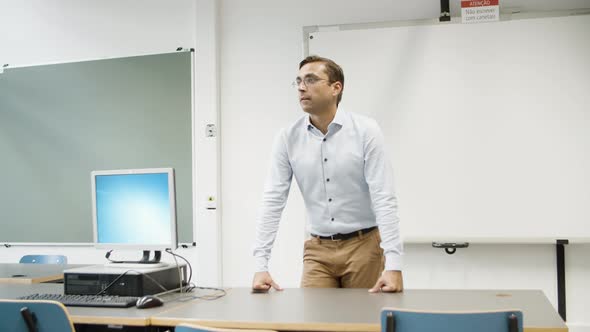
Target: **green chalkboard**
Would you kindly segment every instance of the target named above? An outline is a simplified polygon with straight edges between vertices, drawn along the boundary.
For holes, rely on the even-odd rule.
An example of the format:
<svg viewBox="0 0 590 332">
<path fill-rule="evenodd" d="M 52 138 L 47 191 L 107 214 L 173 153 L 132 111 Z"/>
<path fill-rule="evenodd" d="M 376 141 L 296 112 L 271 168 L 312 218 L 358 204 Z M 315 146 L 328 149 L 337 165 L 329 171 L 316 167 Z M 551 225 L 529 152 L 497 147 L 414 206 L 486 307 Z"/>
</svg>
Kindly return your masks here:
<svg viewBox="0 0 590 332">
<path fill-rule="evenodd" d="M 191 52 L 172 53 L 13 68 L 6 68 L 0 76 L 0 243 L 92 243 L 92 214 L 90 171 L 97 170 L 164 167 L 174 167 L 176 175 L 177 214 L 179 242 L 192 242 L 192 136 L 191 132 L 192 92 Z"/>
</svg>

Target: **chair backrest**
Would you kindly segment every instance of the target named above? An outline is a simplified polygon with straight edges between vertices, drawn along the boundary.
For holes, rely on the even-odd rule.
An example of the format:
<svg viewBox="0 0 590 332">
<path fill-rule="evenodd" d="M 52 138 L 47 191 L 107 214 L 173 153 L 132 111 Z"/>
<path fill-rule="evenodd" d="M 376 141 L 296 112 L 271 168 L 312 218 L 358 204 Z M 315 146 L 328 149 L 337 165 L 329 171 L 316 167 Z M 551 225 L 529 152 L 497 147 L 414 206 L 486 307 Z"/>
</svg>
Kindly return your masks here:
<svg viewBox="0 0 590 332">
<path fill-rule="evenodd" d="M 198 325 L 192 324 L 188 324 L 184 323 L 186 324 L 181 324 L 176 326 L 174 330 L 176 332 L 276 332 L 269 330 L 235 329 L 226 329 L 209 327 Z"/>
<path fill-rule="evenodd" d="M 419 311 L 390 308 L 384 308 L 381 313 L 381 332 L 424 332 L 428 331 L 447 332 L 467 332 L 471 331 L 486 332 L 523 332 L 523 315 L 521 311 L 517 310 L 453 312 L 435 312 Z"/>
<path fill-rule="evenodd" d="M 41 332 L 58 331 L 75 331 L 73 323 L 70 318 L 66 308 L 61 303 L 52 301 L 6 300 L 0 300 L 0 331 L 22 332 L 35 331 Z M 27 308 L 35 323 L 37 329 L 30 329 L 27 325 L 26 320 L 21 312 L 22 308 Z"/>
<path fill-rule="evenodd" d="M 19 262 L 20 263 L 24 263 L 45 264 L 67 264 L 67 257 L 63 255 L 26 255 L 22 257 L 21 258 Z"/>
</svg>

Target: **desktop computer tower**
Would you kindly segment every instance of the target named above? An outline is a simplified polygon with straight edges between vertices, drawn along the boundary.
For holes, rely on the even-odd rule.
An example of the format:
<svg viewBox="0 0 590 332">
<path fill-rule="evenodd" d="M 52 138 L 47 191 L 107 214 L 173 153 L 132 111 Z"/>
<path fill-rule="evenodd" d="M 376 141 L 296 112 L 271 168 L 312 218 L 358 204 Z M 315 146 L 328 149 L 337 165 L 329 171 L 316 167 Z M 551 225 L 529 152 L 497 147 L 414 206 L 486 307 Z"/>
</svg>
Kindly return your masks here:
<svg viewBox="0 0 590 332">
<path fill-rule="evenodd" d="M 141 296 L 161 293 L 165 291 L 179 288 L 182 281 L 185 286 L 186 278 L 186 265 L 180 265 L 181 272 L 179 276 L 179 271 L 177 265 L 169 265 L 157 267 L 120 267 L 115 264 L 98 265 L 69 269 L 64 271 L 64 293 L 68 295 L 94 295 L 106 290 L 101 294 L 123 296 Z M 150 264 L 141 264 L 148 266 Z"/>
</svg>

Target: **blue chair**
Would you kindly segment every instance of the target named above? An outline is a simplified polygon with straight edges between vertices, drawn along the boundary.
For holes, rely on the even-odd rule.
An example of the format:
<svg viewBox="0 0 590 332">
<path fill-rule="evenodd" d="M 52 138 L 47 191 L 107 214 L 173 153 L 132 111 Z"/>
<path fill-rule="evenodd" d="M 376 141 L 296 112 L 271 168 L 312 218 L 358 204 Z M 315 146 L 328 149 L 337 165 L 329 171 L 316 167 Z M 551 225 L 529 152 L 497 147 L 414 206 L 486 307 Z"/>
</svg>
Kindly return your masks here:
<svg viewBox="0 0 590 332">
<path fill-rule="evenodd" d="M 191 324 L 180 324 L 175 327 L 174 331 L 177 332 L 274 332 L 276 331 L 264 330 L 255 330 L 249 329 L 245 330 L 239 329 L 229 329 L 215 328 L 197 325 Z"/>
<path fill-rule="evenodd" d="M 473 331 L 484 332 L 523 332 L 523 315 L 521 311 L 517 310 L 455 312 L 434 312 L 418 311 L 390 308 L 384 308 L 381 312 L 381 332 L 427 332 L 431 331 L 444 332 L 469 332 Z"/>
<path fill-rule="evenodd" d="M 36 331 L 41 332 L 58 331 L 71 332 L 75 331 L 74 326 L 65 307 L 60 303 L 52 301 L 5 300 L 0 300 L 0 331 L 23 332 L 29 332 Z"/>
<path fill-rule="evenodd" d="M 19 262 L 20 263 L 24 263 L 45 264 L 67 264 L 67 257 L 63 255 L 26 255 L 22 257 L 21 258 Z"/>
</svg>

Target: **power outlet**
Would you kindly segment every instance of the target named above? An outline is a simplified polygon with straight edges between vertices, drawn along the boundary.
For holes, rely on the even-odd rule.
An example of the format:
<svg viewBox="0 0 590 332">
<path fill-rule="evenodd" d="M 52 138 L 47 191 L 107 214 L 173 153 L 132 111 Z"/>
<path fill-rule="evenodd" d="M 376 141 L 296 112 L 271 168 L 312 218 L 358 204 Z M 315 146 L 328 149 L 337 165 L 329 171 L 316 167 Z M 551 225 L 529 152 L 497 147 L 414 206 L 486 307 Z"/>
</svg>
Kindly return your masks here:
<svg viewBox="0 0 590 332">
<path fill-rule="evenodd" d="M 209 138 L 216 137 L 216 128 L 215 124 L 207 124 L 206 127 L 206 137 Z"/>
</svg>

